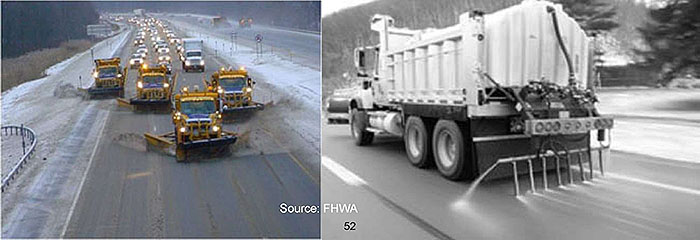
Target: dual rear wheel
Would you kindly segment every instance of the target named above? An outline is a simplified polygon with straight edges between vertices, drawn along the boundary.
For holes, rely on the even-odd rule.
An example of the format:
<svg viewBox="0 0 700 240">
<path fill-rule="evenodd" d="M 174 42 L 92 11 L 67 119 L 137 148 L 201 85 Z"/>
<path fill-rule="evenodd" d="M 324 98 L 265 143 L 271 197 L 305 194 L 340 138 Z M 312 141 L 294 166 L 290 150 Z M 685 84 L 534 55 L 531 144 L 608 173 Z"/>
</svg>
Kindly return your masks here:
<svg viewBox="0 0 700 240">
<path fill-rule="evenodd" d="M 463 179 L 466 175 L 468 157 L 465 146 L 465 139 L 461 128 L 455 121 L 447 120 L 439 120 L 436 122 L 426 122 L 421 118 L 417 116 L 409 116 L 405 122 L 403 135 L 406 154 L 411 164 L 419 168 L 425 168 L 436 165 L 441 175 L 450 180 L 458 180 Z M 353 108 L 350 112 L 350 120 L 351 132 L 356 145 L 360 146 L 371 144 L 375 133 L 367 131 L 368 120 L 366 111 L 361 111 Z"/>
<path fill-rule="evenodd" d="M 426 124 L 422 118 L 415 116 L 411 116 L 407 118 L 404 130 L 404 140 L 406 152 L 409 160 L 414 166 L 421 168 L 426 168 L 435 163 L 441 175 L 451 180 L 458 180 L 464 178 L 466 167 L 466 157 L 464 137 L 460 128 L 456 122 L 449 120 L 438 120 L 436 125 Z"/>
</svg>

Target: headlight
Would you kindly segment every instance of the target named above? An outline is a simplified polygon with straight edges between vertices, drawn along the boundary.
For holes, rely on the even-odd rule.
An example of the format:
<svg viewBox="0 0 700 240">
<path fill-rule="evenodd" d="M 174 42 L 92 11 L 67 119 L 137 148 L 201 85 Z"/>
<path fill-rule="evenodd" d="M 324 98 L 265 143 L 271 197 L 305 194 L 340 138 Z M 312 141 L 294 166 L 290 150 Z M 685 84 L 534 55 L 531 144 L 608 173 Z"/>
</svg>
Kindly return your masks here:
<svg viewBox="0 0 700 240">
<path fill-rule="evenodd" d="M 205 63 L 203 59 L 200 61 L 200 65 L 205 65 Z"/>
<path fill-rule="evenodd" d="M 122 74 L 118 74 L 117 77 L 120 78 L 122 77 Z"/>
<path fill-rule="evenodd" d="M 246 87 L 246 92 L 252 92 L 252 88 L 248 87 L 247 89 Z"/>
<path fill-rule="evenodd" d="M 140 80 L 138 83 L 137 81 L 137 86 L 138 88 L 142 88 L 143 86 L 143 84 Z"/>
<path fill-rule="evenodd" d="M 181 133 L 185 133 L 187 130 L 187 128 L 185 127 L 181 127 L 180 130 Z"/>
<path fill-rule="evenodd" d="M 168 88 L 169 87 L 169 83 L 164 83 L 163 86 L 164 88 Z"/>
<path fill-rule="evenodd" d="M 93 77 L 96 78 L 98 77 L 98 72 L 94 71 L 96 72 L 93 72 Z"/>
<path fill-rule="evenodd" d="M 186 60 L 185 63 L 185 65 L 189 66 L 190 64 L 191 66 L 191 62 L 188 60 Z"/>
<path fill-rule="evenodd" d="M 223 89 L 220 88 L 216 91 L 220 94 L 222 94 L 224 92 Z"/>
<path fill-rule="evenodd" d="M 212 131 L 217 132 L 219 131 L 219 127 L 215 125 L 215 126 L 212 127 Z"/>
<path fill-rule="evenodd" d="M 135 64 L 135 60 L 133 58 L 131 61 L 130 59 L 130 64 L 133 64 L 131 65 Z"/>
</svg>

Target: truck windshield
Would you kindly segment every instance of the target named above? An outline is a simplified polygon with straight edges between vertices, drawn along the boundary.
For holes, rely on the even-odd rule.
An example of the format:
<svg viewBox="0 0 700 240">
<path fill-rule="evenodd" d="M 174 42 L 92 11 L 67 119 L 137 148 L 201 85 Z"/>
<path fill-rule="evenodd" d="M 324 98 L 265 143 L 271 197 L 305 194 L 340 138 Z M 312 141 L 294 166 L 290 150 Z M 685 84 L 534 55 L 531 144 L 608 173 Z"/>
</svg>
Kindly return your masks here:
<svg viewBox="0 0 700 240">
<path fill-rule="evenodd" d="M 224 78 L 220 79 L 220 84 L 225 90 L 230 91 L 240 91 L 246 84 L 246 80 L 242 77 L 237 77 L 233 78 Z"/>
<path fill-rule="evenodd" d="M 201 52 L 187 52 L 186 55 L 188 57 L 199 57 L 201 56 Z"/>
<path fill-rule="evenodd" d="M 117 68 L 115 67 L 107 67 L 105 68 L 101 68 L 99 71 L 98 77 L 102 78 L 105 77 L 112 77 L 116 76 L 117 72 Z"/>
<path fill-rule="evenodd" d="M 215 112 L 216 110 L 216 106 L 214 102 L 215 101 L 185 101 L 187 102 L 182 102 L 180 103 L 181 107 L 181 112 L 186 115 L 190 116 L 194 114 L 205 114 L 207 115 Z"/>
<path fill-rule="evenodd" d="M 143 83 L 146 84 L 159 84 L 163 83 L 164 77 L 162 76 L 144 76 L 143 79 Z"/>
</svg>

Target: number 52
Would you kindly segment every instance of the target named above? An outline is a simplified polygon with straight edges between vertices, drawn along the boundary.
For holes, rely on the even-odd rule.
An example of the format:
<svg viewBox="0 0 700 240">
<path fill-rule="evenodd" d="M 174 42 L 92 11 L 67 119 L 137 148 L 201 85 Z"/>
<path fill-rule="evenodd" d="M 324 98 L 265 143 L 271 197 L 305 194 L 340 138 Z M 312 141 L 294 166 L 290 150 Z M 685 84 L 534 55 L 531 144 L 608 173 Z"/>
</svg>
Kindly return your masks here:
<svg viewBox="0 0 700 240">
<path fill-rule="evenodd" d="M 344 227 L 342 228 L 346 231 L 352 231 L 356 230 L 356 222 L 352 221 L 348 222 L 344 222 Z"/>
</svg>

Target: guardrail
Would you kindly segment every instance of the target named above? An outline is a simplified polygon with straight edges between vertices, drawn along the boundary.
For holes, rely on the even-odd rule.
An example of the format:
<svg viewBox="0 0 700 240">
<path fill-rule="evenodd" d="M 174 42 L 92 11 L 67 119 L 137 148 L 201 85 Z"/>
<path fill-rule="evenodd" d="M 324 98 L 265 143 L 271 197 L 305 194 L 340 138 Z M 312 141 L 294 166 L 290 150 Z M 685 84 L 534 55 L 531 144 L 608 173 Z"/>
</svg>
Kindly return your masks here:
<svg viewBox="0 0 700 240">
<path fill-rule="evenodd" d="M 36 143 L 36 136 L 34 131 L 30 128 L 26 127 L 23 125 L 8 125 L 6 126 L 2 126 L 1 129 L 2 134 L 6 136 L 13 135 L 17 135 L 22 136 L 22 142 L 23 154 L 19 162 L 15 164 L 11 171 L 2 179 L 2 184 L 1 191 L 4 192 L 6 188 L 19 172 L 33 155 L 35 149 Z M 29 143 L 28 148 L 26 141 L 28 137 Z"/>
</svg>

